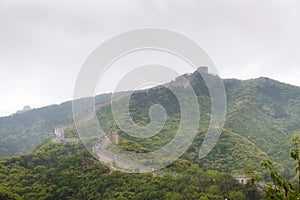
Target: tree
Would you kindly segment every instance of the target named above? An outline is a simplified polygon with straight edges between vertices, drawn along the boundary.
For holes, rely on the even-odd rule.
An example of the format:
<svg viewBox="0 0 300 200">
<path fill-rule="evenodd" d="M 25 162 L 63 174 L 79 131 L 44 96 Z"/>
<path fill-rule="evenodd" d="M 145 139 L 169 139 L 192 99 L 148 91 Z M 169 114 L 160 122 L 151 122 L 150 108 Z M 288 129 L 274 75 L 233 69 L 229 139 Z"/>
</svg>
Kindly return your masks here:
<svg viewBox="0 0 300 200">
<path fill-rule="evenodd" d="M 17 200 L 21 198 L 16 194 L 14 194 L 2 188 L 0 188 L 0 199 L 3 200 Z"/>
<path fill-rule="evenodd" d="M 295 197 L 295 190 L 294 190 L 292 185 L 289 180 L 288 180 L 284 178 L 274 169 L 273 170 L 273 165 L 271 161 L 267 160 L 269 161 L 263 161 L 261 165 L 267 170 L 270 175 L 272 182 L 271 184 L 266 184 L 264 188 L 265 193 L 266 192 L 268 200 L 269 199 L 274 199 L 278 200 L 289 199 L 295 199 L 290 197 Z"/>
<path fill-rule="evenodd" d="M 232 200 L 246 200 L 246 198 L 245 194 L 240 191 L 230 191 L 229 194 L 229 199 Z"/>
<path fill-rule="evenodd" d="M 300 161 L 299 148 L 300 138 L 298 136 L 294 136 L 292 139 L 293 145 L 294 145 L 292 149 L 290 151 L 290 155 L 293 159 L 297 161 L 296 171 L 298 174 L 298 191 L 300 194 Z"/>
<path fill-rule="evenodd" d="M 300 147 L 300 139 L 297 135 L 292 138 L 293 146 L 290 150 L 290 156 L 296 161 L 297 161 L 296 171 L 298 174 L 298 188 L 299 189 L 295 190 L 292 184 L 288 179 L 284 178 L 275 170 L 271 161 L 263 161 L 261 165 L 269 172 L 272 183 L 270 184 L 266 184 L 264 188 L 264 190 L 266 193 L 268 199 L 283 200 L 291 200 L 300 199 L 300 153 L 299 155 Z"/>
</svg>

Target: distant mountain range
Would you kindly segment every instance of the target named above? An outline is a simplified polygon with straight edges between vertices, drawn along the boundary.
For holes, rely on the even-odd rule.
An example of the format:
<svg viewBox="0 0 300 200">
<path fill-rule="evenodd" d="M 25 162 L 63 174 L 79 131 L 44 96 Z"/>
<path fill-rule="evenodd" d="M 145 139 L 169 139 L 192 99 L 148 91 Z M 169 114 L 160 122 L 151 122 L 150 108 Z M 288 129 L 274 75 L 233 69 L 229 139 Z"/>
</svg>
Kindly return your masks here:
<svg viewBox="0 0 300 200">
<path fill-rule="evenodd" d="M 216 145 L 207 156 L 199 160 L 198 155 L 199 150 L 207 131 L 211 115 L 211 103 L 210 94 L 203 78 L 198 72 L 190 74 L 185 74 L 170 83 L 184 92 L 185 86 L 180 83 L 184 76 L 189 81 L 195 92 L 200 106 L 200 127 L 192 143 L 184 154 L 175 162 L 163 169 L 165 175 L 148 173 L 142 174 L 129 174 L 118 172 L 111 172 L 108 167 L 98 162 L 92 157 L 79 140 L 77 132 L 73 124 L 72 107 L 71 101 L 56 105 L 48 106 L 0 118 L 0 185 L 0 198 L 7 199 L 226 199 L 260 199 L 261 196 L 254 187 L 249 186 L 245 187 L 237 183 L 231 175 L 235 173 L 244 173 L 248 170 L 255 171 L 265 178 L 265 174 L 260 166 L 262 160 L 272 160 L 275 166 L 286 177 L 292 180 L 295 175 L 293 168 L 293 162 L 289 157 L 289 152 L 291 136 L 300 133 L 300 87 L 290 85 L 266 78 L 260 78 L 243 81 L 235 79 L 227 79 L 223 80 L 225 86 L 227 102 L 227 114 L 224 128 Z M 104 131 L 118 133 L 120 147 L 125 150 L 139 153 L 144 152 L 150 152 L 158 149 L 171 141 L 178 129 L 181 115 L 179 103 L 174 94 L 165 85 L 133 92 L 129 104 L 130 115 L 134 122 L 142 126 L 150 123 L 149 110 L 151 105 L 160 104 L 164 107 L 168 116 L 164 127 L 157 135 L 147 138 L 135 138 L 124 133 L 119 127 L 112 116 L 111 103 L 112 94 L 103 94 L 96 97 L 96 112 L 97 118 Z M 54 137 L 53 131 L 55 127 L 68 124 L 64 135 L 69 143 L 54 142 L 49 139 Z M 214 75 L 205 73 L 201 75 L 212 80 L 220 78 Z M 117 105 L 122 104 L 122 98 L 113 99 Z M 109 150 L 114 151 L 113 147 L 108 146 Z M 83 103 L 86 99 L 76 100 Z M 126 92 L 118 94 L 122 96 Z"/>
<path fill-rule="evenodd" d="M 50 105 L 45 107 L 34 109 L 28 110 L 25 112 L 21 112 L 5 117 L 0 117 L 0 158 L 26 153 L 34 149 L 38 146 L 47 138 L 52 137 L 53 131 L 55 127 L 60 125 L 72 123 L 73 122 L 72 105 L 72 101 L 68 101 L 58 105 Z M 95 102 L 98 103 L 105 102 L 111 98 L 111 94 L 103 94 L 97 96 Z"/>
<path fill-rule="evenodd" d="M 291 166 L 291 161 L 287 159 L 291 136 L 300 132 L 300 88 L 266 78 L 259 78 L 250 80 L 224 79 L 223 81 L 225 86 L 227 99 L 227 115 L 223 133 L 218 143 L 210 154 L 198 162 L 205 168 L 223 171 L 229 171 L 245 169 L 256 169 L 261 159 L 272 159 L 281 167 L 289 170 Z M 72 123 L 72 101 L 57 105 L 53 105 L 0 118 L 0 157 L 6 157 L 19 154 L 27 153 L 39 146 L 46 138 L 52 137 L 52 132 L 56 126 Z M 128 145 L 133 143 L 148 151 L 154 150 L 170 141 L 178 125 L 178 118 L 180 111 L 176 97 L 165 87 L 161 86 L 134 92 L 130 102 L 130 108 L 131 116 L 135 122 L 144 125 L 150 122 L 148 110 L 151 105 L 158 103 L 162 104 L 167 111 L 169 117 L 166 123 L 169 127 L 161 131 L 160 135 L 142 140 L 130 137 L 122 132 L 114 122 L 110 109 L 110 105 L 106 103 L 101 107 L 101 103 L 106 102 L 111 99 L 111 94 L 104 94 L 96 96 L 97 111 L 98 119 L 106 131 L 119 131 L 121 147 L 129 149 Z M 197 153 L 207 129 L 209 120 L 211 103 L 209 93 L 204 81 L 200 74 L 196 73 L 182 75 L 189 80 L 198 98 L 201 109 L 201 127 L 192 145 L 182 157 L 190 160 L 197 160 Z M 176 85 L 180 81 L 180 77 L 171 83 Z M 213 79 L 215 75 L 203 74 Z"/>
</svg>

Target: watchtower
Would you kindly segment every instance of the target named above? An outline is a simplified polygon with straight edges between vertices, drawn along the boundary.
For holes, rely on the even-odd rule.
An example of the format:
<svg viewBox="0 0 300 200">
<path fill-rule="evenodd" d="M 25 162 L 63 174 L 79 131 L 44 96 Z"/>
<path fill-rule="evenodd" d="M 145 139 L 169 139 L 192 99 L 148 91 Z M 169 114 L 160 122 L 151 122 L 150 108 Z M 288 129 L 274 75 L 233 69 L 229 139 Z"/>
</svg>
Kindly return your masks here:
<svg viewBox="0 0 300 200">
<path fill-rule="evenodd" d="M 247 182 L 252 178 L 244 174 L 234 174 L 232 177 L 238 181 L 239 183 L 244 184 L 245 184 L 246 186 Z"/>
<path fill-rule="evenodd" d="M 201 66 L 197 68 L 199 69 L 198 70 L 201 72 L 208 73 L 208 67 L 206 66 Z"/>
</svg>

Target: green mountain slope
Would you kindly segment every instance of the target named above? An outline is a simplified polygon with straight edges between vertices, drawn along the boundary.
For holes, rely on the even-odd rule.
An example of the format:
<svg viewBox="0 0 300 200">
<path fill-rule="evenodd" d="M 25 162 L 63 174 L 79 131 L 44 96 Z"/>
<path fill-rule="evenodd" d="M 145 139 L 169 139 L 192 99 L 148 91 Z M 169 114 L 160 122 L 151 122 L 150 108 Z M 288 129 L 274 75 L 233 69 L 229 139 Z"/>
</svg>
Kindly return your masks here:
<svg viewBox="0 0 300 200">
<path fill-rule="evenodd" d="M 229 160 L 226 165 L 217 164 L 218 167 L 211 167 L 222 171 L 226 171 L 243 168 L 232 154 L 238 154 L 239 158 L 243 158 L 241 154 L 247 154 L 245 158 L 250 158 L 248 163 L 257 163 L 258 160 L 264 158 L 270 158 L 286 168 L 291 166 L 290 160 L 284 159 L 288 157 L 289 141 L 293 134 L 300 132 L 300 123 L 298 123 L 300 115 L 300 88 L 266 78 L 260 78 L 243 81 L 232 79 L 228 79 L 224 80 L 227 99 L 227 113 L 225 125 L 226 130 L 221 138 L 219 145 L 228 145 L 228 148 L 218 146 L 218 143 L 213 151 L 224 151 L 224 157 L 218 157 L 223 163 L 227 159 Z M 164 128 L 156 135 L 152 137 L 144 139 L 131 137 L 123 133 L 113 120 L 110 105 L 106 103 L 101 106 L 99 103 L 106 101 L 111 98 L 110 94 L 101 95 L 96 102 L 98 105 L 97 115 L 99 122 L 106 132 L 114 131 L 118 131 L 120 135 L 120 141 L 124 148 L 139 151 L 131 147 L 133 144 L 139 146 L 140 151 L 152 151 L 158 149 L 169 142 L 176 133 L 179 125 L 180 111 L 178 101 L 171 91 L 165 87 L 161 86 L 134 92 L 130 101 L 129 111 L 134 122 L 143 126 L 150 122 L 149 111 L 150 106 L 156 104 L 161 104 L 166 110 L 168 116 Z M 0 118 L 0 157 L 10 156 L 16 154 L 27 152 L 33 149 L 45 139 L 52 131 L 55 126 L 72 122 L 71 105 L 71 101 L 60 105 L 54 105 L 20 114 L 16 114 L 8 117 Z M 203 137 L 210 121 L 211 109 L 210 111 L 211 102 L 208 90 L 203 79 L 197 72 L 190 74 L 186 74 L 171 82 L 179 91 L 185 92 L 185 88 L 180 82 L 183 76 L 190 82 L 197 96 L 200 105 L 201 113 L 200 129 L 196 138 L 192 146 L 193 150 L 184 155 L 190 161 L 197 158 L 197 153 L 201 144 L 197 138 Z M 238 152 L 231 147 L 238 146 L 242 149 L 242 146 L 246 146 L 244 152 Z M 213 75 L 205 74 L 210 81 L 219 78 Z M 237 134 L 238 137 L 233 137 L 232 134 Z M 221 140 L 225 138 L 226 142 Z M 225 149 L 232 149 L 228 151 Z M 245 164 L 248 166 L 252 164 Z"/>
<path fill-rule="evenodd" d="M 292 168 L 292 163 L 288 155 L 288 150 L 290 147 L 290 140 L 291 136 L 300 130 L 300 124 L 297 122 L 300 116 L 299 108 L 300 88 L 269 79 L 265 78 L 259 78 L 245 81 L 230 79 L 224 80 L 227 98 L 227 114 L 225 124 L 225 128 L 229 131 L 223 131 L 224 135 L 209 156 L 203 160 L 208 161 L 216 157 L 216 166 L 210 165 L 202 165 L 223 171 L 229 171 L 241 169 L 258 169 L 259 161 L 263 159 L 272 159 L 284 168 Z M 134 138 L 122 133 L 114 121 L 111 112 L 111 108 L 108 104 L 100 108 L 97 113 L 99 122 L 106 132 L 115 131 L 119 131 L 121 139 L 134 142 L 134 145 L 145 151 L 152 151 L 157 149 L 168 143 L 176 133 L 179 125 L 180 110 L 176 98 L 167 88 L 161 86 L 137 92 L 132 95 L 130 103 L 130 111 L 131 116 L 135 122 L 141 125 L 146 125 L 151 121 L 148 113 L 150 106 L 158 103 L 164 106 L 168 114 L 168 117 L 164 128 L 160 131 L 158 135 L 144 139 Z M 206 132 L 210 118 L 210 107 L 211 103 L 208 91 L 203 79 L 197 72 L 189 75 L 184 75 L 190 82 L 198 97 L 201 110 L 201 116 L 200 127 L 198 135 L 203 131 L 201 138 Z M 188 156 L 189 160 L 195 159 L 201 143 L 191 145 L 195 146 Z M 130 142 L 125 142 L 122 148 L 130 149 Z M 183 90 L 185 89 L 175 81 L 175 85 Z M 211 75 L 207 75 L 211 79 L 216 78 Z M 220 151 L 223 156 L 220 156 Z"/>
<path fill-rule="evenodd" d="M 246 170 L 253 170 L 261 172 L 260 161 L 268 159 L 275 161 L 275 166 L 282 170 L 288 176 L 293 162 L 287 159 L 291 136 L 300 132 L 300 88 L 265 78 L 261 78 L 244 81 L 232 79 L 224 80 L 227 98 L 227 114 L 224 128 L 219 140 L 211 152 L 201 160 L 196 159 L 207 130 L 211 114 L 211 102 L 208 90 L 202 77 L 197 73 L 182 75 L 190 81 L 200 103 L 201 115 L 200 127 L 193 142 L 186 152 L 175 162 L 163 170 L 166 174 L 128 174 L 117 171 L 111 172 L 109 168 L 96 161 L 83 146 L 80 142 L 62 143 L 52 143 L 49 138 L 55 126 L 72 122 L 71 102 L 46 107 L 7 117 L 0 118 L 0 158 L 35 150 L 30 153 L 0 160 L 0 195 L 6 195 L 12 198 L 33 199 L 201 199 L 259 199 L 258 195 L 253 188 L 243 187 L 231 178 L 231 174 L 237 172 L 242 173 Z M 137 152 L 147 152 L 159 149 L 171 141 L 179 127 L 180 117 L 180 109 L 178 101 L 169 89 L 163 86 L 158 86 L 150 89 L 134 92 L 130 101 L 129 111 L 134 122 L 142 126 L 150 123 L 149 109 L 152 105 L 159 104 L 163 105 L 168 116 L 164 127 L 157 135 L 147 138 L 135 138 L 124 133 L 115 122 L 112 116 L 110 103 L 102 103 L 112 98 L 110 94 L 102 95 L 97 97 L 97 119 L 106 132 L 117 131 L 119 135 L 119 146 L 125 150 Z M 65 137 L 78 137 L 74 128 L 70 127 L 65 133 Z M 184 93 L 186 89 L 180 83 L 180 77 L 171 83 Z M 215 76 L 206 74 L 210 80 L 215 80 Z M 122 104 L 122 100 L 116 100 L 117 105 Z M 44 141 L 42 145 L 36 148 Z"/>
<path fill-rule="evenodd" d="M 205 169 L 211 169 L 220 171 L 235 172 L 233 171 L 244 172 L 247 170 L 251 170 L 255 171 L 256 170 L 260 171 L 260 164 L 262 160 L 266 160 L 270 159 L 260 148 L 250 141 L 239 134 L 234 133 L 227 130 L 224 130 L 218 142 L 212 151 L 204 158 L 199 161 L 201 167 Z"/>
<path fill-rule="evenodd" d="M 282 83 L 266 78 L 260 78 L 246 81 L 232 80 L 224 80 L 228 98 L 228 107 L 225 128 L 240 134 L 248 139 L 258 146 L 274 160 L 281 163 L 286 167 L 291 167 L 288 157 L 288 150 L 291 136 L 300 132 L 300 126 L 299 122 L 300 112 L 299 108 L 300 88 Z"/>
<path fill-rule="evenodd" d="M 101 164 L 90 155 L 81 143 L 46 143 L 29 154 L 0 160 L 0 183 L 2 190 L 21 199 L 45 199 L 49 200 L 64 199 L 151 199 L 217 199 L 234 198 L 245 199 L 260 199 L 259 195 L 254 188 L 241 185 L 231 178 L 230 174 L 226 174 L 213 171 L 205 171 L 199 168 L 199 166 L 182 160 L 177 160 L 177 166 L 173 165 L 172 170 L 178 173 L 175 175 L 166 174 L 162 175 L 149 173 L 139 174 L 133 174 L 123 173 L 118 171 L 110 172 L 109 168 Z"/>
<path fill-rule="evenodd" d="M 0 117 L 0 158 L 11 156 L 17 154 L 27 153 L 35 148 L 40 144 L 48 137 L 50 136 L 56 126 L 73 122 L 72 107 L 72 102 L 68 101 L 59 105 L 52 105 L 41 108 L 35 109 L 22 113 L 13 114 L 13 115 L 5 117 Z M 96 97 L 96 103 L 100 103 L 109 100 L 112 94 L 103 94 Z"/>
</svg>

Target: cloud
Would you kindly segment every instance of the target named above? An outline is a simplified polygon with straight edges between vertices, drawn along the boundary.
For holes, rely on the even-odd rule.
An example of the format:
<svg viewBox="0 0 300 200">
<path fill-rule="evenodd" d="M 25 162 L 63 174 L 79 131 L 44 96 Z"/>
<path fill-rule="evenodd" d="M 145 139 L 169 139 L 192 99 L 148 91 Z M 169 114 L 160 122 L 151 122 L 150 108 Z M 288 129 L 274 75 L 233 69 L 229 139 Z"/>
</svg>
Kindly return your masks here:
<svg viewBox="0 0 300 200">
<path fill-rule="evenodd" d="M 50 1 L 26 0 L 0 0 L 0 59 L 1 81 L 0 90 L 2 94 L 0 104 L 0 115 L 5 115 L 13 112 L 28 104 L 34 107 L 61 102 L 72 98 L 73 87 L 81 65 L 92 50 L 104 41 L 121 32 L 142 27 L 158 27 L 172 29 L 187 35 L 203 46 L 215 63 L 221 76 L 246 79 L 261 76 L 266 76 L 285 82 L 300 86 L 299 72 L 300 54 L 300 25 L 300 4 L 298 0 L 285 1 L 281 0 L 253 1 L 222 0 L 204 1 L 190 0 L 192 1 L 169 0 L 155 1 L 151 0 L 137 1 L 139 0 L 88 1 L 84 2 L 76 0 Z"/>
</svg>

